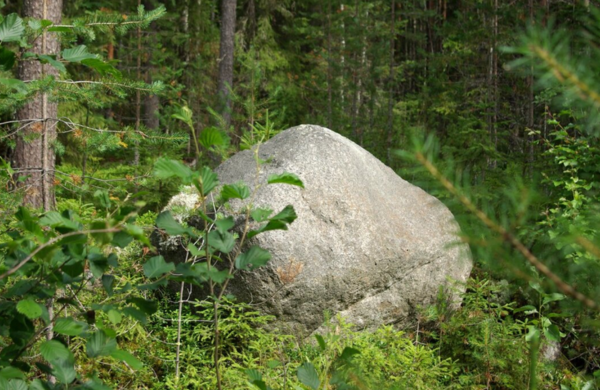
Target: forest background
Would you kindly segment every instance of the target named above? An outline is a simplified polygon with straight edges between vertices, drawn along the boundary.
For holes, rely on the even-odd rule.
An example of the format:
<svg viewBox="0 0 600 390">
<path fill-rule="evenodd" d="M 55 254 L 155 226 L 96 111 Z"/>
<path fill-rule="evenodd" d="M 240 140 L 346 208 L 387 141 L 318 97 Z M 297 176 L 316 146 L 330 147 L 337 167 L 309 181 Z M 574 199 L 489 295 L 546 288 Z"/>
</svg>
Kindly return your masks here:
<svg viewBox="0 0 600 390">
<path fill-rule="evenodd" d="M 244 327 L 267 319 L 233 305 L 229 312 L 234 336 L 223 348 L 224 378 L 213 372 L 217 347 L 202 322 L 194 323 L 201 311 L 188 310 L 186 353 L 168 343 L 180 343 L 182 333 L 161 325 L 159 318 L 181 323 L 164 299 L 149 326 L 120 306 L 97 308 L 101 329 L 126 349 L 145 349 L 143 374 L 133 377 L 127 370 L 140 361 L 107 354 L 79 354 L 71 341 L 62 340 L 83 363 L 74 376 L 49 375 L 71 381 L 99 378 L 113 387 L 136 388 L 195 388 L 250 386 L 262 387 L 257 372 L 243 374 L 242 368 L 262 370 L 271 382 L 318 388 L 336 376 L 345 346 L 378 356 L 376 369 L 357 363 L 366 377 L 371 372 L 389 388 L 532 388 L 596 388 L 599 375 L 597 307 L 600 247 L 597 232 L 599 173 L 598 143 L 600 14 L 594 1 L 407 0 L 361 1 L 186 0 L 182 1 L 38 1 L 3 1 L 0 34 L 0 161 L 2 241 L 11 243 L 11 232 L 31 230 L 19 206 L 23 203 L 45 211 L 73 211 L 82 224 L 91 223 L 107 208 L 126 204 L 134 194 L 145 202 L 137 208 L 138 222 L 148 228 L 182 182 L 155 172 L 160 157 L 184 161 L 191 167 L 214 166 L 232 154 L 264 140 L 293 125 L 311 123 L 328 127 L 358 143 L 407 179 L 446 202 L 457 216 L 477 262 L 461 311 L 452 314 L 443 303 L 423 309 L 417 330 L 401 332 L 384 327 L 372 336 L 344 327 L 344 338 L 334 333 L 318 347 L 277 341 L 281 348 L 259 356 L 275 335 Z M 149 257 L 142 238 L 122 256 L 131 267 L 121 271 L 128 282 Z M 18 317 L 15 280 L 0 284 L 4 303 L 15 303 L 10 319 Z M 93 362 L 103 355 L 129 364 L 113 373 Z M 537 351 L 549 351 L 551 345 L 560 352 L 537 367 Z M 37 78 L 22 78 L 26 62 L 40 65 Z M 319 385 L 307 378 L 306 360 L 318 371 Z M 54 37 L 62 48 L 36 47 L 36 43 Z M 168 341 L 157 346 L 140 337 L 146 333 Z M 34 17 L 40 24 L 25 20 L 20 28 L 11 14 Z M 26 14 L 38 4 L 47 4 L 46 15 Z M 26 103 L 37 99 L 47 115 L 41 115 Z M 9 346 L 10 329 L 0 327 L 0 335 Z M 30 379 L 40 377 L 40 371 L 22 369 Z M 34 151 L 37 156 L 25 161 L 23 150 Z M 251 338 L 263 345 L 247 345 L 239 340 Z M 2 246 L 7 260 L 14 247 Z M 7 382 L 25 379 L 8 373 Z M 136 332 L 128 336 L 122 331 L 130 325 Z"/>
</svg>

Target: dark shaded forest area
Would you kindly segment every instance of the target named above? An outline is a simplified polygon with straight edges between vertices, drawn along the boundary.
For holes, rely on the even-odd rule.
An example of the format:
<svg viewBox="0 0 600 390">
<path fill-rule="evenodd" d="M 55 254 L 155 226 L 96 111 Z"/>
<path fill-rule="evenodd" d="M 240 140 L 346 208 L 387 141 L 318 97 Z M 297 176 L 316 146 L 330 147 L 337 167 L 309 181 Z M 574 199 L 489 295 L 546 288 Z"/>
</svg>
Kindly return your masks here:
<svg viewBox="0 0 600 390">
<path fill-rule="evenodd" d="M 136 0 L 0 0 L 0 389 L 185 389 L 597 389 L 600 383 L 599 333 L 600 261 L 599 212 L 600 160 L 598 145 L 600 106 L 600 3 L 593 0 L 357 0 L 352 2 L 303 0 Z M 312 343 L 264 326 L 273 319 L 216 292 L 232 274 L 213 272 L 212 251 L 225 249 L 197 242 L 211 234 L 208 224 L 217 223 L 223 242 L 246 242 L 207 213 L 204 199 L 199 212 L 205 228 L 191 227 L 160 211 L 184 184 L 195 186 L 203 200 L 217 185 L 212 169 L 240 150 L 249 149 L 290 127 L 307 123 L 324 126 L 356 142 L 406 179 L 442 200 L 455 214 L 473 254 L 474 266 L 460 310 L 451 309 L 440 290 L 439 303 L 416 314 L 414 330 L 383 326 L 373 332 L 363 332 L 340 320 Z M 177 267 L 154 254 L 150 237 L 156 226 L 167 236 L 186 236 L 187 250 L 203 267 Z M 165 287 L 167 280 L 210 287 L 211 300 L 191 303 Z M 227 249 L 258 267 L 268 260 L 267 254 L 236 251 Z M 296 214 L 264 218 L 284 230 Z M 247 198 L 244 188 L 231 186 L 230 198 Z M 284 184 L 301 185 L 292 174 L 278 179 Z"/>
</svg>

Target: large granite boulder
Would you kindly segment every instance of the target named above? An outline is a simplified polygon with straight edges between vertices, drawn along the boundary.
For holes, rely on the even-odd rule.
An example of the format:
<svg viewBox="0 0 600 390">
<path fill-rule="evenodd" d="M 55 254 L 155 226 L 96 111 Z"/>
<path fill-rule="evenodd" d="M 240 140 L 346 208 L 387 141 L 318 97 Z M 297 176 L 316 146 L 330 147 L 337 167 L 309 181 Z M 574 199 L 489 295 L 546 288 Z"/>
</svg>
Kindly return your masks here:
<svg viewBox="0 0 600 390">
<path fill-rule="evenodd" d="M 255 271 L 239 273 L 230 285 L 231 292 L 240 299 L 256 304 L 262 311 L 275 315 L 287 329 L 306 334 L 317 330 L 323 323 L 325 311 L 342 315 L 359 327 L 370 327 L 385 323 L 409 324 L 416 308 L 434 303 L 440 286 L 449 286 L 452 281 L 466 282 L 472 266 L 470 251 L 457 237 L 459 228 L 452 214 L 440 201 L 404 180 L 361 147 L 333 131 L 315 125 L 302 125 L 284 131 L 259 147 L 259 157 L 267 162 L 262 165 L 258 182 L 265 183 L 268 175 L 290 172 L 300 176 L 306 189 L 282 184 L 260 186 L 254 199 L 254 206 L 267 206 L 277 211 L 289 204 L 294 206 L 298 217 L 289 230 L 267 232 L 256 237 L 255 241 L 274 256 L 268 265 Z M 227 184 L 243 181 L 252 188 L 256 182 L 256 162 L 252 151 L 243 151 L 230 158 L 216 170 L 222 183 Z M 457 303 L 456 291 L 448 290 Z"/>
</svg>

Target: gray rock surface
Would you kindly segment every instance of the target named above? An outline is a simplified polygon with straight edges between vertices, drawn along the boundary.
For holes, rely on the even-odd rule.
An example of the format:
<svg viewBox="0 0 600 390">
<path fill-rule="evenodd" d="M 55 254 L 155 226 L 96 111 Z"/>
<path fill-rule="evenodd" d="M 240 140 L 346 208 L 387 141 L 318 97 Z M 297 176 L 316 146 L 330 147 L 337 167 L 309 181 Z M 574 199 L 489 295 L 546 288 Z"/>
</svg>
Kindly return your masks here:
<svg viewBox="0 0 600 390">
<path fill-rule="evenodd" d="M 290 203 L 294 206 L 299 218 L 286 231 L 267 232 L 254 238 L 258 244 L 272 253 L 273 257 L 268 265 L 256 271 L 240 273 L 229 286 L 238 298 L 256 304 L 263 311 L 275 315 L 287 329 L 305 334 L 315 331 L 322 325 L 325 311 L 342 315 L 358 326 L 366 328 L 385 323 L 409 324 L 417 307 L 434 303 L 440 286 L 449 286 L 449 279 L 465 282 L 473 265 L 467 244 L 461 244 L 457 238 L 458 226 L 449 210 L 439 201 L 401 178 L 360 146 L 332 131 L 318 126 L 302 125 L 284 131 L 259 147 L 259 156 L 268 162 L 262 165 L 258 182 L 265 183 L 268 175 L 286 172 L 296 173 L 303 181 L 306 189 L 282 184 L 264 185 L 258 189 L 253 205 L 273 208 L 277 212 Z M 216 170 L 223 184 L 243 181 L 252 187 L 256 180 L 256 165 L 252 151 L 245 151 L 234 155 Z"/>
</svg>

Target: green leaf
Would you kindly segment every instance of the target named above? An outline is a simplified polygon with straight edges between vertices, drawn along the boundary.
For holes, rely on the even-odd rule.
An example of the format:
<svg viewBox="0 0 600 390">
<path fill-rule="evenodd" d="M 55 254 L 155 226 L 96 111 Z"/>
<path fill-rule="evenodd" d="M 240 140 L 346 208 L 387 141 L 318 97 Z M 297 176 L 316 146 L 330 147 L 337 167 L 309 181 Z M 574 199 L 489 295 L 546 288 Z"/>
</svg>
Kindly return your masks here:
<svg viewBox="0 0 600 390">
<path fill-rule="evenodd" d="M 202 257 L 206 256 L 206 254 L 205 250 L 201 250 L 197 248 L 194 244 L 190 242 L 187 247 L 188 251 L 192 254 L 192 256 L 198 257 Z"/>
<path fill-rule="evenodd" d="M 70 317 L 61 318 L 57 319 L 53 328 L 53 331 L 57 333 L 69 336 L 77 336 L 81 334 L 87 328 L 87 324 L 83 322 L 76 321 Z"/>
<path fill-rule="evenodd" d="M 136 288 L 139 290 L 154 290 L 160 287 L 166 286 L 168 284 L 167 279 L 160 279 L 155 282 L 141 285 L 137 285 Z"/>
<path fill-rule="evenodd" d="M 273 212 L 273 210 L 266 208 L 258 208 L 253 210 L 252 210 L 250 214 L 253 219 L 257 222 L 262 222 L 268 219 L 268 218 Z"/>
<path fill-rule="evenodd" d="M 80 225 L 78 223 L 66 218 L 59 213 L 54 211 L 52 211 L 47 213 L 41 218 L 39 222 L 41 225 L 48 226 L 55 228 L 61 228 L 61 232 L 68 231 L 75 231 L 80 229 Z"/>
<path fill-rule="evenodd" d="M 235 226 L 235 222 L 232 216 L 225 218 L 220 218 L 215 221 L 215 225 L 216 225 L 218 231 L 222 233 L 225 233 L 231 229 Z"/>
<path fill-rule="evenodd" d="M 155 313 L 158 309 L 158 304 L 156 301 L 143 299 L 144 298 L 130 298 L 126 301 L 135 304 L 141 311 L 147 315 L 151 315 Z"/>
<path fill-rule="evenodd" d="M 133 307 L 126 307 L 122 309 L 123 314 L 124 314 L 129 316 L 143 324 L 147 323 L 147 318 L 145 314 L 141 311 Z"/>
<path fill-rule="evenodd" d="M 50 340 L 43 342 L 40 346 L 40 353 L 48 362 L 52 363 L 59 360 L 71 361 L 72 362 L 74 361 L 74 357 L 70 350 L 66 346 L 60 342 L 55 340 Z"/>
<path fill-rule="evenodd" d="M 56 56 L 54 55 L 49 55 L 39 54 L 35 56 L 40 60 L 41 64 L 49 64 L 58 70 L 62 73 L 66 73 L 66 67 L 60 61 L 56 60 Z"/>
<path fill-rule="evenodd" d="M 241 254 L 236 258 L 235 262 L 235 266 L 237 269 L 244 270 L 248 269 L 250 267 L 254 269 L 264 265 L 271 259 L 271 254 L 267 251 L 255 245 L 250 248 L 247 252 Z"/>
<path fill-rule="evenodd" d="M 297 215 L 293 207 L 294 206 L 288 205 L 285 208 L 276 215 L 274 217 L 270 218 L 271 221 L 275 221 L 275 220 L 284 222 L 288 224 L 293 222 L 293 221 L 297 219 Z"/>
<path fill-rule="evenodd" d="M 326 344 L 324 339 L 322 335 L 318 334 L 316 334 L 315 337 L 322 352 L 323 351 L 326 349 Z"/>
<path fill-rule="evenodd" d="M 98 56 L 95 54 L 89 53 L 87 48 L 84 44 L 73 48 L 63 50 L 62 55 L 63 60 L 71 62 L 80 62 L 86 59 L 97 59 Z"/>
<path fill-rule="evenodd" d="M 237 184 L 229 185 L 224 185 L 221 191 L 221 199 L 225 202 L 233 198 L 238 199 L 245 199 L 250 196 L 250 192 L 247 186 L 242 183 Z"/>
<path fill-rule="evenodd" d="M 211 280 L 219 284 L 223 283 L 225 280 L 232 277 L 228 269 L 225 269 L 220 271 L 215 267 L 213 266 L 209 268 L 207 262 L 201 262 L 194 265 L 190 270 L 193 271 L 194 275 L 198 275 L 199 279 Z"/>
<path fill-rule="evenodd" d="M 219 183 L 217 175 L 208 167 L 204 166 L 201 170 L 200 175 L 198 182 L 196 186 L 200 194 L 204 196 L 208 195 Z"/>
<path fill-rule="evenodd" d="M 360 354 L 360 351 L 357 349 L 349 347 L 345 347 L 340 357 L 341 360 L 349 361 L 353 356 Z"/>
<path fill-rule="evenodd" d="M 67 360 L 61 360 L 53 363 L 53 368 L 52 372 L 59 382 L 66 384 L 68 384 L 74 381 L 77 375 L 74 369 L 74 366 L 72 362 Z"/>
<path fill-rule="evenodd" d="M 298 176 L 292 173 L 285 172 L 279 175 L 273 174 L 268 177 L 268 184 L 274 184 L 279 183 L 292 185 L 304 188 L 304 184 L 303 183 Z"/>
<path fill-rule="evenodd" d="M 5 17 L 5 18 L 0 25 L 0 42 L 15 42 L 20 40 L 24 33 L 25 29 L 23 23 L 23 21 L 17 14 L 13 13 Z"/>
<path fill-rule="evenodd" d="M 220 271 L 215 267 L 211 267 L 211 268 L 207 273 L 207 278 L 218 284 L 222 284 L 226 279 L 231 278 L 231 276 L 228 269 L 225 269 Z"/>
<path fill-rule="evenodd" d="M 164 211 L 157 216 L 156 223 L 157 227 L 166 231 L 170 235 L 182 235 L 187 233 L 191 233 L 191 229 L 184 227 L 178 222 L 172 216 L 170 211 Z"/>
<path fill-rule="evenodd" d="M 41 21 L 36 19 L 33 19 L 28 21 L 28 26 L 33 30 L 39 30 L 42 28 Z"/>
<path fill-rule="evenodd" d="M 87 59 L 81 60 L 81 64 L 88 67 L 93 69 L 103 76 L 110 75 L 119 80 L 122 78 L 121 72 L 112 65 L 97 58 L 91 58 Z"/>
<path fill-rule="evenodd" d="M 234 249 L 235 245 L 235 241 L 234 237 L 231 233 L 227 232 L 222 233 L 217 230 L 209 232 L 207 242 L 210 247 L 215 249 L 223 253 L 230 253 Z"/>
<path fill-rule="evenodd" d="M 214 146 L 220 146 L 224 144 L 224 137 L 218 129 L 214 127 L 207 127 L 202 130 L 199 137 L 199 142 L 204 148 L 208 149 Z"/>
<path fill-rule="evenodd" d="M 150 258 L 143 266 L 144 274 L 147 278 L 156 278 L 160 277 L 166 273 L 173 271 L 175 269 L 175 265 L 172 263 L 167 263 L 161 255 Z"/>
<path fill-rule="evenodd" d="M 20 379 L 11 379 L 5 387 L 2 387 L 2 383 L 0 381 L 0 389 L 3 390 L 28 390 L 28 386 L 27 386 L 26 382 Z"/>
<path fill-rule="evenodd" d="M 50 390 L 46 383 L 42 382 L 42 380 L 38 379 L 34 379 L 30 384 L 29 390 Z M 51 375 L 52 371 L 48 366 L 48 371 L 47 373 Z"/>
<path fill-rule="evenodd" d="M 16 56 L 14 52 L 10 50 L 0 46 L 0 71 L 9 71 L 14 66 L 16 58 Z"/>
<path fill-rule="evenodd" d="M 537 313 L 537 308 L 531 305 L 526 305 L 524 306 L 523 306 L 514 310 L 513 312 L 516 313 L 524 311 L 525 311 L 529 312 L 527 314 Z"/>
<path fill-rule="evenodd" d="M 13 89 L 18 93 L 23 93 L 27 92 L 27 84 L 20 80 L 16 79 L 8 79 L 0 78 L 0 84 L 2 84 L 11 89 Z"/>
<path fill-rule="evenodd" d="M 258 371 L 254 369 L 246 369 L 245 372 L 251 382 L 258 381 L 262 380 L 262 376 L 259 371 Z"/>
<path fill-rule="evenodd" d="M 535 327 L 533 326 L 528 326 L 529 330 L 525 337 L 527 342 L 534 344 L 538 343 L 540 338 L 540 334 L 539 330 Z"/>
<path fill-rule="evenodd" d="M 123 350 L 118 349 L 112 352 L 111 352 L 110 356 L 120 361 L 123 361 L 128 364 L 131 368 L 135 370 L 139 370 L 143 368 L 143 363 L 130 353 Z"/>
<path fill-rule="evenodd" d="M 250 231 L 248 234 L 248 238 L 251 238 L 259 234 L 267 231 L 278 230 L 287 230 L 288 224 L 294 221 L 297 217 L 295 211 L 291 205 L 288 205 L 279 213 L 275 216 L 269 219 L 269 222 L 258 229 Z"/>
<path fill-rule="evenodd" d="M 104 331 L 100 330 L 90 335 L 87 339 L 86 350 L 88 357 L 93 357 L 106 356 L 111 354 L 117 347 L 116 340 L 107 336 Z"/>
<path fill-rule="evenodd" d="M 93 196 L 100 205 L 102 207 L 106 209 L 110 208 L 111 206 L 111 202 L 110 197 L 107 190 L 96 190 Z"/>
<path fill-rule="evenodd" d="M 112 309 L 110 310 L 109 310 L 107 314 L 109 321 L 115 325 L 118 325 L 122 320 L 122 316 L 120 312 L 116 310 Z"/>
<path fill-rule="evenodd" d="M 39 304 L 29 297 L 25 299 L 20 301 L 19 301 L 16 307 L 18 312 L 26 316 L 30 319 L 34 319 L 39 318 L 42 314 L 42 310 Z"/>
<path fill-rule="evenodd" d="M 542 295 L 544 295 L 544 292 L 541 286 L 538 282 L 530 281 L 529 283 L 530 287 L 531 287 L 535 290 Z"/>
<path fill-rule="evenodd" d="M 558 293 L 554 293 L 545 295 L 544 294 L 543 303 L 541 304 L 546 305 L 547 303 L 564 300 L 566 297 L 565 295 Z"/>
<path fill-rule="evenodd" d="M 12 366 L 7 366 L 1 369 L 0 372 L 0 378 L 3 378 L 8 380 L 11 379 L 25 379 L 25 376 L 23 372 L 17 368 Z"/>
<path fill-rule="evenodd" d="M 154 166 L 154 174 L 157 178 L 162 179 L 173 177 L 178 177 L 182 179 L 184 184 L 190 184 L 193 176 L 190 168 L 181 162 L 160 157 L 156 162 Z"/>
<path fill-rule="evenodd" d="M 320 381 L 316 370 L 312 363 L 306 362 L 299 367 L 297 371 L 297 376 L 301 383 L 310 388 L 314 390 L 318 390 L 320 386 Z"/>
<path fill-rule="evenodd" d="M 102 275 L 101 281 L 103 286 L 109 297 L 113 295 L 113 287 L 115 279 L 116 278 L 112 275 L 108 275 L 104 274 L 106 275 Z"/>
<path fill-rule="evenodd" d="M 177 119 L 181 120 L 185 123 L 191 128 L 193 128 L 193 114 L 192 110 L 188 107 L 186 106 L 182 106 L 184 107 L 180 107 L 178 111 L 171 115 L 171 117 Z"/>
<path fill-rule="evenodd" d="M 561 333 L 557 325 L 553 324 L 549 325 L 551 326 L 545 327 L 544 328 L 544 334 L 548 340 L 554 341 L 556 342 L 560 342 L 561 338 Z"/>
<path fill-rule="evenodd" d="M 253 385 L 260 390 L 270 390 L 270 389 L 262 379 L 262 375 L 257 370 L 253 369 L 247 369 L 245 372 L 249 379 L 249 383 Z"/>
<path fill-rule="evenodd" d="M 112 239 L 111 244 L 120 248 L 124 248 L 128 246 L 133 240 L 133 237 L 129 234 L 123 231 L 120 231 L 115 234 L 114 235 Z"/>
</svg>

